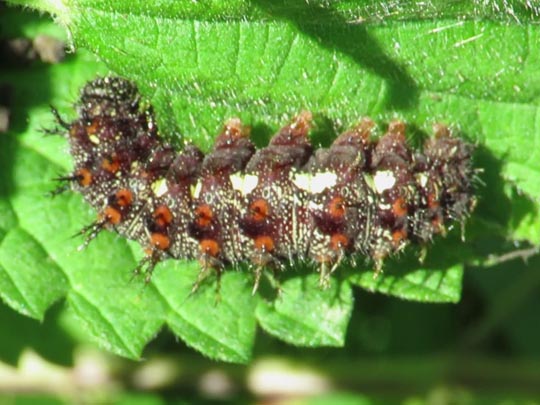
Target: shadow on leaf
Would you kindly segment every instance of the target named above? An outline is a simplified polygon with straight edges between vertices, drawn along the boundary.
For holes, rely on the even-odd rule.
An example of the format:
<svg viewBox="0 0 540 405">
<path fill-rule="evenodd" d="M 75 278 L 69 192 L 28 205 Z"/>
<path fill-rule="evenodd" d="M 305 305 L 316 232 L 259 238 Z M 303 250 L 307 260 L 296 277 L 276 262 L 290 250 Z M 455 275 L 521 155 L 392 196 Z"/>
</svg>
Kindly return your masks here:
<svg viewBox="0 0 540 405">
<path fill-rule="evenodd" d="M 418 102 L 418 88 L 413 79 L 404 68 L 389 57 L 380 46 L 364 24 L 348 21 L 327 7 L 307 2 L 303 0 L 252 0 L 257 6 L 275 18 L 288 21 L 296 26 L 300 31 L 314 39 L 317 43 L 326 48 L 337 51 L 350 57 L 362 67 L 384 79 L 387 83 L 388 89 L 385 99 L 385 108 L 390 109 L 404 110 L 413 108 Z"/>
</svg>

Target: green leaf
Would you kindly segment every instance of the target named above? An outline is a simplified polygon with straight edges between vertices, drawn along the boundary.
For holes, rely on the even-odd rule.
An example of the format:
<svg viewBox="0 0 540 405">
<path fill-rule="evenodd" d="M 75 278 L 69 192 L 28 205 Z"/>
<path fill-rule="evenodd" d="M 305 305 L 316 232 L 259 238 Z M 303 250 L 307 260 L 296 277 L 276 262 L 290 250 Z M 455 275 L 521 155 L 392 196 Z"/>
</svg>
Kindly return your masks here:
<svg viewBox="0 0 540 405">
<path fill-rule="evenodd" d="M 282 286 L 282 296 L 271 302 L 261 301 L 256 310 L 257 318 L 262 328 L 271 334 L 292 344 L 311 347 L 324 346 L 343 346 L 345 342 L 345 335 L 353 304 L 352 290 L 348 282 L 339 282 L 333 279 L 329 288 L 322 290 L 319 286 L 319 276 L 314 274 L 303 277 L 294 277 L 286 281 Z"/>
<path fill-rule="evenodd" d="M 24 314 L 38 319 L 42 319 L 47 308 L 66 293 L 67 287 L 66 279 L 57 264 L 53 262 L 39 243 L 23 229 L 15 228 L 8 232 L 4 238 L 0 247 L 0 296 L 18 311 Z M 26 271 L 18 271 L 22 268 Z"/>
<path fill-rule="evenodd" d="M 461 295 L 463 272 L 463 264 L 475 256 L 474 250 L 470 245 L 464 245 L 457 232 L 452 232 L 447 239 L 437 241 L 431 246 L 425 247 L 425 258 L 420 259 L 421 252 L 416 249 L 409 248 L 406 252 L 387 261 L 381 274 L 376 275 L 370 267 L 365 271 L 359 271 L 355 268 L 349 270 L 349 279 L 353 284 L 358 285 L 370 291 L 393 295 L 405 299 L 423 302 L 456 303 L 460 300 Z"/>
<path fill-rule="evenodd" d="M 191 293 L 193 284 L 200 270 L 198 264 L 191 264 L 188 268 L 184 265 L 170 262 L 158 270 L 153 283 L 161 298 L 166 301 L 168 306 L 167 323 L 174 333 L 181 338 L 190 346 L 204 353 L 211 358 L 242 363 L 248 362 L 250 358 L 256 330 L 256 322 L 254 314 L 257 299 L 251 295 L 251 280 L 238 272 L 230 272 L 223 275 L 219 295 L 215 290 L 215 281 L 201 286 L 197 292 Z"/>
<path fill-rule="evenodd" d="M 368 290 L 397 296 L 404 299 L 427 302 L 444 302 L 458 303 L 461 297 L 461 287 L 463 275 L 463 265 L 457 265 L 448 268 L 438 269 L 429 268 L 421 266 L 413 271 L 404 271 L 395 265 L 385 269 L 386 273 L 375 278 L 372 271 L 363 272 L 353 277 L 351 281 L 356 284 Z"/>
<path fill-rule="evenodd" d="M 540 50 L 534 46 L 540 40 L 539 7 L 516 1 L 418 2 L 266 0 L 144 1 L 77 0 L 68 2 L 37 0 L 23 3 L 54 14 L 67 29 L 78 53 L 65 63 L 54 67 L 33 66 L 25 71 L 2 72 L 1 81 L 17 85 L 11 133 L 0 135 L 0 293 L 3 300 L 16 309 L 39 319 L 53 302 L 66 296 L 70 309 L 96 340 L 116 353 L 137 359 L 148 341 L 166 324 L 190 346 L 215 359 L 246 363 L 252 351 L 256 319 L 266 331 L 296 345 L 342 345 L 352 303 L 350 282 L 370 290 L 421 301 L 454 302 L 460 298 L 463 262 L 480 261 L 489 253 L 502 253 L 508 240 L 519 239 L 540 244 L 540 189 L 539 138 Z M 69 238 L 95 216 L 78 196 L 66 195 L 50 200 L 43 194 L 54 187 L 50 180 L 71 167 L 62 138 L 42 137 L 37 129 L 53 124 L 47 105 L 54 104 L 66 117 L 73 116 L 72 105 L 84 81 L 108 72 L 135 80 L 145 96 L 153 102 L 163 136 L 176 141 L 188 139 L 207 149 L 225 119 L 236 115 L 252 126 L 255 139 L 260 145 L 289 118 L 302 109 L 312 110 L 321 126 L 316 130 L 317 141 L 328 145 L 337 133 L 367 114 L 382 124 L 397 117 L 409 123 L 412 137 L 423 137 L 435 120 L 453 124 L 465 137 L 478 144 L 477 167 L 482 168 L 478 207 L 467 229 L 467 243 L 439 239 L 422 266 L 412 255 L 395 258 L 376 281 L 362 266 L 338 269 L 347 279 L 335 278 L 329 291 L 316 288 L 317 275 L 289 277 L 283 284 L 283 298 L 269 302 L 250 295 L 252 279 L 246 271 L 227 272 L 223 279 L 221 304 L 215 305 L 214 284 L 203 285 L 198 293 L 188 298 L 197 271 L 196 264 L 166 262 L 157 268 L 152 282 L 144 288 L 142 280 L 129 281 L 136 261 L 129 244 L 112 234 L 103 234 L 84 252 L 75 251 L 81 240 Z M 37 19 L 11 18 L 19 14 L 11 11 L 3 16 L 9 35 L 58 34 L 58 28 Z"/>
<path fill-rule="evenodd" d="M 129 269 L 135 269 L 136 263 L 125 241 L 114 241 L 118 238 L 111 234 L 106 234 L 94 242 L 83 255 L 88 259 L 71 261 L 63 267 L 70 278 L 71 286 L 68 297 L 69 309 L 95 340 L 108 350 L 133 359 L 139 358 L 146 343 L 154 337 L 162 327 L 165 309 L 158 295 L 138 280 L 132 281 Z M 106 256 L 99 260 L 99 256 Z"/>
<path fill-rule="evenodd" d="M 358 273 L 351 277 L 351 282 L 364 288 L 370 291 L 383 293 L 393 295 L 404 299 L 425 302 L 439 302 L 443 303 L 448 302 L 455 303 L 459 302 L 461 295 L 461 287 L 463 275 L 463 265 L 454 265 L 453 267 L 435 268 L 416 264 L 414 270 L 410 270 L 410 266 L 403 263 L 399 264 L 394 262 L 385 269 L 385 273 L 375 276 L 372 270 Z"/>
<path fill-rule="evenodd" d="M 371 405 L 376 403 L 376 401 L 368 397 L 363 395 L 343 392 L 335 392 L 323 395 L 315 396 L 312 398 L 306 400 L 305 405 L 323 405 L 331 403 L 337 405 Z"/>
<path fill-rule="evenodd" d="M 375 16 L 385 16 L 384 7 L 376 2 L 350 1 L 333 5 L 320 1 L 232 1 L 129 3 L 88 0 L 74 3 L 63 11 L 76 46 L 92 50 L 116 73 L 136 80 L 156 105 L 164 133 L 177 131 L 207 147 L 223 120 L 237 115 L 256 126 L 265 125 L 275 130 L 283 121 L 283 117 L 307 108 L 345 126 L 355 123 L 361 115 L 369 115 L 382 122 L 397 116 L 425 130 L 438 120 L 458 125 L 463 133 L 485 146 L 496 159 L 504 161 L 499 173 L 539 203 L 539 148 L 528 148 L 537 141 L 540 133 L 536 118 L 540 91 L 540 58 L 532 45 L 540 40 L 540 27 L 526 23 L 539 14 L 538 7 L 494 1 L 491 8 L 480 2 L 453 4 L 435 2 L 430 6 L 404 6 L 386 12 L 393 18 L 383 24 Z M 487 18 L 483 21 L 462 19 L 473 15 Z M 506 25 L 494 20 L 507 19 Z M 47 9 L 49 2 L 43 1 L 42 6 Z"/>
<path fill-rule="evenodd" d="M 74 343 L 66 333 L 58 325 L 59 314 L 63 305 L 55 305 L 46 315 L 44 321 L 38 321 L 17 313 L 7 306 L 0 303 L 0 325 L 9 325 L 9 327 L 3 327 L 0 336 L 0 361 L 15 366 L 18 362 L 24 350 L 30 347 L 37 353 L 44 358 L 55 363 L 65 365 L 70 365 L 73 361 L 72 356 Z"/>
</svg>

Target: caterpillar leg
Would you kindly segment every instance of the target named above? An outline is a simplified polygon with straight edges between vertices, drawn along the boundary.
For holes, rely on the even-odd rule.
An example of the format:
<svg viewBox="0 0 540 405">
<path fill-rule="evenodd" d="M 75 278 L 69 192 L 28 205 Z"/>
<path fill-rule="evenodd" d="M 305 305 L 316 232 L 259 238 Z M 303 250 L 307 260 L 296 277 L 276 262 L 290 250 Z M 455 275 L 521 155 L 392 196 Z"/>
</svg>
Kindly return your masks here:
<svg viewBox="0 0 540 405">
<path fill-rule="evenodd" d="M 198 274 L 197 278 L 193 285 L 191 290 L 190 295 L 193 295 L 199 288 L 203 282 L 215 272 L 217 281 L 216 288 L 216 300 L 219 301 L 220 300 L 221 278 L 224 266 L 223 262 L 211 255 L 207 254 L 202 254 L 199 260 L 200 266 L 200 270 Z"/>
<path fill-rule="evenodd" d="M 105 219 L 99 219 L 87 226 L 81 229 L 77 234 L 73 235 L 73 237 L 77 237 L 81 235 L 85 235 L 85 238 L 83 242 L 77 249 L 77 250 L 81 251 L 85 249 L 89 245 L 92 240 L 96 238 L 99 234 L 105 227 L 108 221 Z"/>
<path fill-rule="evenodd" d="M 141 260 L 133 271 L 132 274 L 132 281 L 136 277 L 141 276 L 139 275 L 144 275 L 144 281 L 147 285 L 150 283 L 154 270 L 157 265 L 161 260 L 161 252 L 157 251 L 158 250 L 154 250 L 142 259 Z"/>
</svg>

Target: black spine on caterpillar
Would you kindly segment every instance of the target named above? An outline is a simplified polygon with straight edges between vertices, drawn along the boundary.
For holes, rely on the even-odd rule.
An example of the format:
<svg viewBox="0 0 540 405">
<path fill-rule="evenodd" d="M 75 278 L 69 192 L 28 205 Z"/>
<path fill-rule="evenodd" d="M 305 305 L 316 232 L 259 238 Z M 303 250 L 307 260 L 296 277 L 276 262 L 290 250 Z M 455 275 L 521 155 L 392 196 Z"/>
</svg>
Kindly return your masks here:
<svg viewBox="0 0 540 405">
<path fill-rule="evenodd" d="M 142 103 L 135 85 L 119 78 L 101 78 L 87 84 L 82 92 L 78 119 L 69 125 L 68 137 L 75 164 L 73 187 L 98 211 L 98 221 L 86 228 L 88 241 L 104 228 L 111 229 L 142 244 L 148 255 L 139 268 L 145 265 L 148 279 L 156 263 L 168 257 L 199 260 L 202 274 L 212 268 L 221 271 L 228 265 L 249 261 L 255 268 L 256 287 L 263 268 L 280 266 L 289 261 L 309 259 L 317 263 L 323 286 L 344 258 L 360 254 L 373 260 L 379 272 L 386 257 L 400 251 L 410 242 L 425 245 L 437 234 L 443 233 L 448 221 L 463 222 L 475 205 L 471 182 L 474 172 L 471 161 L 472 146 L 459 138 L 452 137 L 448 129 L 440 124 L 435 127 L 435 137 L 426 141 L 422 152 L 412 152 L 406 142 L 404 123 L 397 121 L 390 123 L 387 131 L 378 141 L 370 138 L 374 123 L 368 119 L 338 137 L 329 148 L 313 150 L 308 138 L 312 115 L 304 111 L 274 135 L 267 147 L 257 150 L 249 139 L 249 131 L 237 118 L 228 121 L 216 139 L 213 149 L 205 157 L 197 147 L 189 145 L 179 152 L 159 139 L 151 108 Z"/>
</svg>

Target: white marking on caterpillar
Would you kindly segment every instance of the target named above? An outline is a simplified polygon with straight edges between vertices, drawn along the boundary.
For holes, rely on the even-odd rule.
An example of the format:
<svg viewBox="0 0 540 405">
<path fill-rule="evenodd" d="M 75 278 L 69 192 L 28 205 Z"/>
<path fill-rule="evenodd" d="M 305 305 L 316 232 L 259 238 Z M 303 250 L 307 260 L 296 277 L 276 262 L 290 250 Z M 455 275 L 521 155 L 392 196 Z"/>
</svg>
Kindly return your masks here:
<svg viewBox="0 0 540 405">
<path fill-rule="evenodd" d="M 337 182 L 337 174 L 330 172 L 321 172 L 313 174 L 307 173 L 294 173 L 292 176 L 292 182 L 299 188 L 303 190 L 313 194 L 317 194 L 322 193 L 325 189 L 329 189 L 335 186 Z"/>
<path fill-rule="evenodd" d="M 255 175 L 234 173 L 230 176 L 230 180 L 232 184 L 232 188 L 240 192 L 244 196 L 248 195 L 255 189 L 258 184 L 258 176 Z"/>
<path fill-rule="evenodd" d="M 385 170 L 381 170 L 376 172 L 373 178 L 373 183 L 376 190 L 378 194 L 382 194 L 385 191 L 392 188 L 396 184 L 396 179 L 392 171 Z"/>
<path fill-rule="evenodd" d="M 419 173 L 416 177 L 421 187 L 425 188 L 428 180 L 428 177 L 423 173 Z"/>
<path fill-rule="evenodd" d="M 192 185 L 190 190 L 191 192 L 192 198 L 197 199 L 197 197 L 198 199 L 202 189 L 202 185 L 201 181 L 197 181 L 197 182 L 194 186 Z"/>
<path fill-rule="evenodd" d="M 159 179 L 158 179 L 152 183 L 151 188 L 153 193 L 156 197 L 160 197 L 164 195 L 168 192 L 167 180 L 165 178 L 161 178 Z"/>
</svg>

